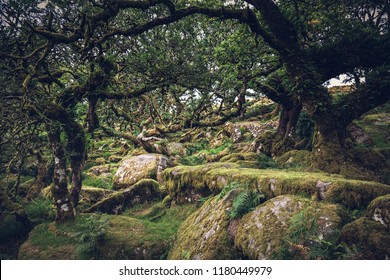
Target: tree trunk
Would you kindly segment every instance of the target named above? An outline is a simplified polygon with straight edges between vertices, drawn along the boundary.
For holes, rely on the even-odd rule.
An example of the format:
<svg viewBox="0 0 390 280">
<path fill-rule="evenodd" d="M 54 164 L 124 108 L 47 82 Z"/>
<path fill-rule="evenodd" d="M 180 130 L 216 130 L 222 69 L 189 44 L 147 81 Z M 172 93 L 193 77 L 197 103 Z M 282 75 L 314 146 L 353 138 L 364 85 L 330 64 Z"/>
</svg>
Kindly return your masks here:
<svg viewBox="0 0 390 280">
<path fill-rule="evenodd" d="M 33 199 L 39 195 L 44 187 L 46 186 L 45 181 L 48 172 L 47 163 L 45 159 L 43 158 L 41 149 L 36 154 L 36 155 L 38 162 L 38 172 L 31 190 L 29 190 L 27 196 L 27 200 L 29 201 Z"/>
<path fill-rule="evenodd" d="M 96 107 L 99 99 L 97 98 L 90 98 L 88 101 L 88 111 L 86 117 L 86 123 L 87 131 L 88 133 L 92 133 L 94 130 L 95 129 L 99 127 L 99 121 L 98 117 L 96 113 Z"/>
<path fill-rule="evenodd" d="M 51 191 L 55 201 L 57 212 L 56 220 L 62 222 L 75 219 L 74 218 L 73 206 L 71 202 L 67 184 L 67 178 L 66 161 L 64 148 L 62 146 L 60 140 L 60 130 L 58 126 L 54 128 L 50 127 L 48 130 L 48 134 L 49 142 L 51 146 L 54 157 L 55 163 L 53 178 L 53 184 L 51 188 Z"/>
<path fill-rule="evenodd" d="M 72 178 L 71 199 L 74 206 L 77 206 L 79 202 L 79 198 L 82 186 L 82 178 L 81 174 L 85 159 L 86 149 L 86 143 L 85 134 L 83 128 L 75 121 L 70 119 L 65 128 L 68 138 L 67 151 L 70 155 L 71 166 L 72 174 Z"/>
<path fill-rule="evenodd" d="M 283 103 L 282 106 L 278 127 L 275 137 L 272 144 L 272 155 L 276 156 L 284 153 L 294 148 L 295 144 L 295 134 L 296 128 L 300 114 L 302 109 L 302 105 L 299 101 L 294 98 L 290 98 L 289 102 Z"/>
<path fill-rule="evenodd" d="M 73 205 L 77 206 L 79 199 L 79 194 L 81 190 L 82 184 L 81 171 L 85 160 L 86 150 L 86 142 L 85 133 L 83 127 L 74 120 L 69 114 L 66 110 L 54 104 L 50 104 L 52 105 L 47 109 L 46 114 L 47 117 L 52 120 L 60 123 L 66 134 L 68 139 L 66 147 L 66 151 L 69 157 L 71 163 L 72 173 L 72 182 L 71 197 Z M 58 144 L 60 144 L 60 140 L 58 139 Z M 66 160 L 65 162 L 65 170 L 66 168 Z M 58 137 L 60 132 L 58 130 Z M 65 160 L 65 153 L 64 158 Z"/>
</svg>

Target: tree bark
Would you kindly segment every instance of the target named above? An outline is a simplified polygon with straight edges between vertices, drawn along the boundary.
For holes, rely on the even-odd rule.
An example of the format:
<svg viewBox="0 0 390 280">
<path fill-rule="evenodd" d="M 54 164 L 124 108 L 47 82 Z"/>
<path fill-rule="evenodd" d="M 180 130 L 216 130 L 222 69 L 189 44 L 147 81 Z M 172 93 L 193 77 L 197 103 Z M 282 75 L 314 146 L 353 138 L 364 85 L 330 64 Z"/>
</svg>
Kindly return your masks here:
<svg viewBox="0 0 390 280">
<path fill-rule="evenodd" d="M 282 103 L 281 110 L 278 127 L 275 137 L 272 144 L 272 155 L 276 156 L 284 153 L 294 148 L 296 140 L 296 136 L 295 132 L 298 121 L 302 108 L 302 104 L 295 98 L 290 98 L 289 102 Z"/>
<path fill-rule="evenodd" d="M 53 178 L 53 184 L 51 188 L 51 191 L 55 201 L 57 212 L 56 220 L 60 222 L 65 222 L 74 219 L 74 215 L 73 206 L 70 199 L 70 195 L 68 190 L 67 179 L 66 159 L 65 155 L 65 151 L 61 144 L 60 137 L 60 131 L 61 131 L 59 127 L 48 127 L 48 137 L 54 157 L 55 163 Z"/>
<path fill-rule="evenodd" d="M 27 200 L 29 201 L 33 199 L 39 195 L 44 187 L 46 186 L 45 181 L 48 172 L 47 163 L 45 159 L 43 157 L 42 152 L 40 149 L 37 153 L 36 151 L 36 155 L 38 162 L 38 172 L 34 182 L 31 190 L 29 190 L 27 196 Z"/>
<path fill-rule="evenodd" d="M 99 121 L 98 117 L 96 113 L 96 107 L 99 99 L 97 98 L 89 98 L 88 103 L 88 111 L 86 117 L 86 123 L 87 131 L 88 133 L 92 133 L 96 128 L 99 128 Z"/>
</svg>

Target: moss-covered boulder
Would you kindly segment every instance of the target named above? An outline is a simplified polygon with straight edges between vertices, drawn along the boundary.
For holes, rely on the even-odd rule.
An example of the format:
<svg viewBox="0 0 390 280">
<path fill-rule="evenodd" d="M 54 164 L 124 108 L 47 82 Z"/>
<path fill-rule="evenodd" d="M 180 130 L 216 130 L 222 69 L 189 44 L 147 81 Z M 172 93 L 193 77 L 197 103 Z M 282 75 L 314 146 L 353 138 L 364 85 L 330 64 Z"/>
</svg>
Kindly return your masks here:
<svg viewBox="0 0 390 280">
<path fill-rule="evenodd" d="M 367 208 L 366 217 L 370 219 L 378 222 L 382 225 L 388 228 L 390 228 L 390 195 L 384 195 L 386 196 L 382 196 L 378 197 L 371 202 Z"/>
<path fill-rule="evenodd" d="M 209 164 L 193 166 L 178 166 L 164 170 L 163 176 L 164 182 L 170 196 L 177 203 L 188 203 L 196 202 L 201 197 L 206 197 L 212 194 L 213 192 L 210 188 L 208 183 L 205 181 L 207 173 L 213 170 L 221 170 L 225 169 L 238 168 L 238 165 L 234 163 L 209 163 Z M 221 176 L 219 184 L 225 186 L 227 182 Z M 215 192 L 219 194 L 219 191 Z"/>
<path fill-rule="evenodd" d="M 170 142 L 166 144 L 166 150 L 168 154 L 168 155 L 173 156 L 185 156 L 187 153 L 187 151 L 184 144 L 182 143 L 172 142 Z"/>
<path fill-rule="evenodd" d="M 255 139 L 263 133 L 268 130 L 272 130 L 276 128 L 278 124 L 277 121 L 269 121 L 265 123 L 254 121 L 248 121 L 246 122 L 241 122 L 233 123 L 227 122 L 224 127 L 224 130 L 227 135 L 232 138 L 234 143 L 238 142 L 244 138 L 246 133 L 250 136 L 245 140 Z"/>
<path fill-rule="evenodd" d="M 228 162 L 237 163 L 240 167 L 259 168 L 265 168 L 276 167 L 277 165 L 272 158 L 269 157 L 261 153 L 247 152 L 245 153 L 230 153 L 227 155 L 222 157 L 219 161 L 222 162 Z"/>
<path fill-rule="evenodd" d="M 12 239 L 22 237 L 27 234 L 31 227 L 31 223 L 23 206 L 22 205 L 11 200 L 3 187 L 0 187 L 0 243 L 6 242 L 8 239 Z"/>
<path fill-rule="evenodd" d="M 323 241 L 329 241 L 334 242 L 338 236 L 338 232 L 343 225 L 346 218 L 346 212 L 341 206 L 330 204 L 321 203 L 308 199 L 297 196 L 287 195 L 283 195 L 270 200 L 259 206 L 254 210 L 243 217 L 238 225 L 235 241 L 236 246 L 247 257 L 251 259 L 298 259 L 327 258 L 330 256 L 318 255 L 315 254 L 317 248 L 321 246 Z"/>
<path fill-rule="evenodd" d="M 119 189 L 129 187 L 137 182 L 142 179 L 153 179 L 162 182 L 162 172 L 169 166 L 169 161 L 167 157 L 163 155 L 159 154 L 144 154 L 142 155 L 125 157 L 120 163 L 117 171 L 113 178 L 113 189 Z"/>
<path fill-rule="evenodd" d="M 214 197 L 205 202 L 203 206 L 193 213 L 181 226 L 178 232 L 176 240 L 168 256 L 169 259 L 195 259 L 199 260 L 216 259 L 236 259 L 238 254 L 233 245 L 233 237 L 229 232 L 229 228 L 230 220 L 227 212 L 231 206 L 234 198 L 238 195 L 238 190 L 233 190 L 223 198 Z"/>
<path fill-rule="evenodd" d="M 357 259 L 388 259 L 390 255 L 390 233 L 389 228 L 383 225 L 378 221 L 363 217 L 355 221 L 346 225 L 341 232 L 341 240 L 350 248 L 353 253 L 352 258 Z"/>
<path fill-rule="evenodd" d="M 287 194 L 296 194 L 308 197 L 315 197 L 319 200 L 325 200 L 333 203 L 337 203 L 351 209 L 359 209 L 366 208 L 371 201 L 379 196 L 390 194 L 390 186 L 376 182 L 346 179 L 341 176 L 315 172 L 305 172 L 286 170 L 263 169 L 241 168 L 235 163 L 216 163 L 207 165 L 191 166 L 178 166 L 174 168 L 167 169 L 164 173 L 165 184 L 172 199 L 178 202 L 195 201 L 201 196 L 206 197 L 211 194 L 217 194 L 229 183 L 236 182 L 247 186 L 253 190 L 257 190 L 264 194 L 267 199 L 280 195 Z"/>
<path fill-rule="evenodd" d="M 84 212 L 88 213 L 95 212 L 99 212 L 113 214 L 117 214 L 122 213 L 125 209 L 133 206 L 139 204 L 152 201 L 160 198 L 159 185 L 157 181 L 150 179 L 142 179 L 135 184 L 127 188 L 114 193 L 103 199 L 99 201 L 84 211 Z"/>
<path fill-rule="evenodd" d="M 80 193 L 80 199 L 79 206 L 85 209 L 102 200 L 106 198 L 114 193 L 114 191 L 107 189 L 100 188 L 94 187 L 89 187 L 83 186 Z"/>
<path fill-rule="evenodd" d="M 89 169 L 88 172 L 94 174 L 92 175 L 100 176 L 101 174 L 110 173 L 111 169 L 111 165 L 97 165 L 99 166 L 94 166 Z"/>
<path fill-rule="evenodd" d="M 170 242 L 171 232 L 167 230 L 165 225 L 154 223 L 125 216 L 112 215 L 105 215 L 101 216 L 97 215 L 95 219 L 98 223 L 87 224 L 92 216 L 84 214 L 80 216 L 73 222 L 69 224 L 45 223 L 38 226 L 31 232 L 27 241 L 21 246 L 18 258 L 26 260 L 54 260 L 66 259 L 70 260 L 79 259 L 149 259 L 160 259 L 166 257 Z M 98 230 L 103 232 L 103 238 L 98 242 L 91 244 L 87 244 L 92 246 L 86 256 L 85 252 L 86 244 L 90 240 L 80 238 L 81 234 L 88 235 L 92 238 Z M 105 221 L 103 228 L 100 227 L 101 223 L 98 221 Z M 87 226 L 89 231 L 86 231 Z"/>
<path fill-rule="evenodd" d="M 105 259 L 121 259 L 144 260 L 158 260 L 166 256 L 169 246 L 171 240 L 164 234 L 162 229 L 157 225 L 150 222 L 124 216 L 113 216 L 109 221 L 107 228 L 107 237 L 103 245 L 98 247 L 98 254 L 102 256 Z"/>
</svg>

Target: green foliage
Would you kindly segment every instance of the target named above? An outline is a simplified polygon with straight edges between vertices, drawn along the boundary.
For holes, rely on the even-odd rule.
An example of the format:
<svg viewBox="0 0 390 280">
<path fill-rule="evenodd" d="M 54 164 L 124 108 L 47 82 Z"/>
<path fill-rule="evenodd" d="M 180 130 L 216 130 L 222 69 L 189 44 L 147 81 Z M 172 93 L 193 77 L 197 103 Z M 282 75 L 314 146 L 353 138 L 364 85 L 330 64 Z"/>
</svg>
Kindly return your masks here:
<svg viewBox="0 0 390 280">
<path fill-rule="evenodd" d="M 278 168 L 278 166 L 276 162 L 270 157 L 267 156 L 263 154 L 262 154 L 258 156 L 256 160 L 256 167 L 262 169 L 266 169 L 271 168 L 269 169 L 274 169 Z"/>
<path fill-rule="evenodd" d="M 108 177 L 109 178 L 95 177 L 89 176 L 83 173 L 83 185 L 88 186 L 106 189 L 111 189 L 112 187 L 112 178 Z"/>
<path fill-rule="evenodd" d="M 13 238 L 22 236 L 25 233 L 23 225 L 19 222 L 16 219 L 14 215 L 6 215 L 2 217 L 0 215 L 0 240 L 5 240 L 9 238 Z"/>
<path fill-rule="evenodd" d="M 206 140 L 204 139 L 196 143 L 192 143 L 186 147 L 186 151 L 188 156 L 190 156 L 194 154 L 194 153 L 205 149 L 209 144 L 210 143 Z"/>
<path fill-rule="evenodd" d="M 192 166 L 204 164 L 206 161 L 205 157 L 201 156 L 193 155 L 189 156 L 188 156 L 181 158 L 180 163 L 183 165 Z"/>
<path fill-rule="evenodd" d="M 295 243 L 297 243 L 301 240 L 305 238 L 307 238 L 307 236 L 316 234 L 317 228 L 317 217 L 310 215 L 309 210 L 311 210 L 312 209 L 308 208 L 291 217 L 291 221 L 290 229 L 291 233 L 290 234 L 290 240 Z"/>
<path fill-rule="evenodd" d="M 295 215 L 290 220 L 291 224 L 289 228 L 290 232 L 287 243 L 296 245 L 301 246 L 304 248 L 310 243 L 310 249 L 308 250 L 307 259 L 342 259 L 346 253 L 344 245 L 338 242 L 340 234 L 338 231 L 333 238 L 329 240 L 324 238 L 323 236 L 319 236 L 317 223 L 318 221 L 318 217 L 312 214 L 312 209 L 308 208 Z"/>
<path fill-rule="evenodd" d="M 25 208 L 27 214 L 29 219 L 35 221 L 44 222 L 42 221 L 53 220 L 55 217 L 55 213 L 52 207 L 52 203 L 50 199 L 42 197 L 40 197 L 31 201 Z"/>
<path fill-rule="evenodd" d="M 240 183 L 236 182 L 231 182 L 222 189 L 218 196 L 219 199 L 221 199 L 231 191 L 240 187 Z"/>
<path fill-rule="evenodd" d="M 97 248 L 105 242 L 106 238 L 106 230 L 108 223 L 107 218 L 100 218 L 93 216 L 88 216 L 81 225 L 79 231 L 74 234 L 74 236 L 80 244 L 77 247 L 77 253 L 83 258 L 89 259 L 98 257 Z"/>
<path fill-rule="evenodd" d="M 262 194 L 258 192 L 252 192 L 248 190 L 242 192 L 235 198 L 233 202 L 232 207 L 229 212 L 229 218 L 233 220 L 234 219 L 242 217 L 244 215 L 260 204 L 265 201 L 265 196 Z"/>
</svg>

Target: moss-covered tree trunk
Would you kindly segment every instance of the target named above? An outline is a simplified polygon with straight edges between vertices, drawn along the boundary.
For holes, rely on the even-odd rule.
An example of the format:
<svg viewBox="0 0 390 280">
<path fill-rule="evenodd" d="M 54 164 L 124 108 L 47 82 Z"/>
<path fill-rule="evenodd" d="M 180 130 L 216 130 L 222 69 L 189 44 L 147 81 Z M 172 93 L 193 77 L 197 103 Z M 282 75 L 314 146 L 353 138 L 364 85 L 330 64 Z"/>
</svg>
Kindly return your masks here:
<svg viewBox="0 0 390 280">
<path fill-rule="evenodd" d="M 84 163 L 85 159 L 86 147 L 86 140 L 84 131 L 82 127 L 75 121 L 70 119 L 67 124 L 65 130 L 67 134 L 68 138 L 67 150 L 70 155 L 71 167 L 72 176 L 71 199 L 74 206 L 77 206 L 79 202 L 82 185 L 82 170 Z"/>
<path fill-rule="evenodd" d="M 57 126 L 50 126 L 48 130 L 48 137 L 54 157 L 55 163 L 53 178 L 53 183 L 51 187 L 51 191 L 55 201 L 57 212 L 56 220 L 62 222 L 75 219 L 74 218 L 73 206 L 70 199 L 70 195 L 68 190 L 67 179 L 66 159 L 65 155 L 65 151 L 61 144 L 60 137 L 60 128 Z"/>
<path fill-rule="evenodd" d="M 81 174 L 82 168 L 84 164 L 86 153 L 86 142 L 85 133 L 83 127 L 74 120 L 66 110 L 59 106 L 52 103 L 46 112 L 46 116 L 51 119 L 60 123 L 67 136 L 67 140 L 66 151 L 69 156 L 69 159 L 71 163 L 72 177 L 71 199 L 74 206 L 78 205 L 79 199 L 79 195 L 81 190 L 82 184 L 82 178 Z M 60 145 L 60 141 L 58 138 L 58 142 Z M 66 160 L 65 162 L 65 170 L 66 168 Z"/>
<path fill-rule="evenodd" d="M 27 200 L 31 200 L 38 196 L 46 185 L 45 180 L 48 174 L 47 162 L 44 158 L 40 149 L 36 154 L 37 159 L 38 163 L 38 172 L 31 190 L 29 190 L 27 196 Z"/>
<path fill-rule="evenodd" d="M 282 103 L 280 116 L 277 131 L 273 140 L 272 145 L 272 149 L 271 153 L 275 156 L 286 152 L 292 149 L 294 149 L 296 137 L 296 128 L 298 121 L 302 108 L 302 104 L 295 98 L 289 98 L 289 102 Z"/>
<path fill-rule="evenodd" d="M 100 126 L 98 117 L 96 113 L 96 107 L 99 99 L 97 98 L 89 98 L 88 103 L 88 109 L 86 117 L 86 122 L 87 132 L 92 133 L 94 130 Z"/>
</svg>

